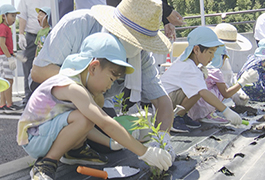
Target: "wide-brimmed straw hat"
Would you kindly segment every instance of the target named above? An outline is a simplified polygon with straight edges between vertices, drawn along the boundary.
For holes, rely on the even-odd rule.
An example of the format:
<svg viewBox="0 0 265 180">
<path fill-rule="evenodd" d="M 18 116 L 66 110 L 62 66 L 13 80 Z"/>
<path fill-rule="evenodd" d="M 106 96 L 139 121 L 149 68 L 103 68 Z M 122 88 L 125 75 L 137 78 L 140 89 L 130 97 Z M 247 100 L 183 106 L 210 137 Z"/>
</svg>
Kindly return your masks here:
<svg viewBox="0 0 265 180">
<path fill-rule="evenodd" d="M 105 58 L 109 61 L 117 65 L 123 66 L 127 68 L 126 69 L 125 74 L 130 74 L 134 72 L 134 68 L 129 64 L 126 61 L 126 52 L 123 46 L 119 40 L 118 39 L 118 38 L 111 34 L 107 33 L 95 33 L 91 35 L 90 35 L 83 40 L 80 50 L 81 52 L 79 53 L 68 55 L 64 61 L 60 69 L 59 73 L 70 77 L 75 76 L 79 74 L 86 69 L 94 57 L 95 58 Z"/>
<path fill-rule="evenodd" d="M 122 0 L 116 8 L 111 6 L 103 5 L 96 5 L 92 7 L 92 11 L 93 15 L 100 24 L 113 34 L 133 45 L 144 50 L 160 54 L 167 54 L 171 49 L 171 43 L 167 37 L 159 30 L 162 18 L 162 0 Z"/>
<path fill-rule="evenodd" d="M 227 23 L 220 23 L 215 27 L 211 27 L 217 35 L 219 39 L 221 39 L 225 44 L 227 49 L 231 50 L 240 51 L 247 51 L 251 49 L 252 47 L 252 45 L 250 41 L 246 38 L 237 32 L 237 31 L 236 27 L 231 24 Z"/>
<path fill-rule="evenodd" d="M 187 37 L 188 45 L 183 53 L 179 56 L 179 60 L 182 61 L 183 61 L 187 60 L 192 52 L 194 46 L 199 45 L 201 45 L 205 47 L 214 47 L 223 46 L 224 44 L 223 42 L 219 40 L 217 36 L 212 29 L 209 28 L 204 26 L 199 26 L 190 32 Z"/>
</svg>

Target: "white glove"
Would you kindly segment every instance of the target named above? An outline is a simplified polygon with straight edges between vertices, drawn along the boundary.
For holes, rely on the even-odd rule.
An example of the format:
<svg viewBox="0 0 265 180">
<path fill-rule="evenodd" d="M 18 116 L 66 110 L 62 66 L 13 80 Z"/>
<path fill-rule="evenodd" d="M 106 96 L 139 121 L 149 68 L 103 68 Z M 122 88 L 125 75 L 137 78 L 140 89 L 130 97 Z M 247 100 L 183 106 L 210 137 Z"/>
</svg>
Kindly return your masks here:
<svg viewBox="0 0 265 180">
<path fill-rule="evenodd" d="M 228 107 L 226 107 L 226 109 L 222 112 L 223 114 L 226 118 L 226 119 L 230 121 L 230 123 L 235 124 L 233 125 L 238 125 L 242 123 L 242 120 L 240 116 L 235 112 Z"/>
<path fill-rule="evenodd" d="M 19 34 L 19 40 L 18 44 L 21 49 L 24 50 L 26 49 L 27 44 L 26 39 L 24 34 Z"/>
<path fill-rule="evenodd" d="M 249 100 L 249 96 L 241 89 L 238 90 L 240 91 L 238 91 L 231 97 L 233 101 L 235 104 L 236 105 L 238 105 L 245 106 Z"/>
<path fill-rule="evenodd" d="M 205 80 L 208 76 L 208 71 L 206 67 L 205 66 L 201 66 L 200 69 L 202 72 Z"/>
<path fill-rule="evenodd" d="M 258 81 L 259 75 L 257 71 L 258 70 L 250 69 L 248 70 L 243 73 L 238 81 L 238 83 L 242 86 L 240 87 L 244 87 L 246 84 L 250 83 L 254 83 Z"/>
<path fill-rule="evenodd" d="M 176 155 L 173 148 L 171 143 L 170 140 L 170 135 L 168 133 L 164 132 L 159 132 L 159 137 L 160 137 L 165 134 L 165 135 L 163 139 L 163 144 L 166 143 L 165 147 L 164 149 L 168 151 L 171 156 L 172 163 L 173 161 L 174 163 L 176 156 Z M 153 141 L 148 144 L 148 146 L 152 147 L 156 147 L 160 148 L 160 144 L 156 141 L 153 140 Z M 156 136 L 152 136 L 152 138 L 158 139 L 158 137 Z"/>
<path fill-rule="evenodd" d="M 144 155 L 138 157 L 139 159 L 144 161 L 150 165 L 151 166 L 155 166 L 159 168 L 160 170 L 164 170 L 166 171 L 168 170 L 171 165 L 172 167 L 171 155 L 165 150 L 155 147 L 148 147 L 148 148 Z"/>
<path fill-rule="evenodd" d="M 16 58 L 12 56 L 8 58 L 9 68 L 13 71 L 15 68 L 16 70 Z"/>
<path fill-rule="evenodd" d="M 110 149 L 112 150 L 116 150 L 114 151 L 119 150 L 125 148 L 116 141 L 111 138 L 110 139 L 110 143 L 109 141 Z"/>
</svg>

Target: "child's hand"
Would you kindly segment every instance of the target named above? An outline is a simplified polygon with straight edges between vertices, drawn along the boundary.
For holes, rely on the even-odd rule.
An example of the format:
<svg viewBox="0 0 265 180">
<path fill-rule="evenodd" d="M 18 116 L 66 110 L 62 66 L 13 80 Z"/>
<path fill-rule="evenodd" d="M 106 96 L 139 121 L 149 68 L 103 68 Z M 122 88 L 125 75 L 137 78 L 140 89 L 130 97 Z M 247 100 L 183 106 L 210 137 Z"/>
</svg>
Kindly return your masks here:
<svg viewBox="0 0 265 180">
<path fill-rule="evenodd" d="M 143 155 L 139 157 L 138 158 L 144 161 L 150 165 L 151 166 L 155 166 L 159 168 L 161 170 L 165 170 L 166 172 L 171 165 L 172 167 L 171 155 L 165 150 L 155 147 L 148 147 L 148 148 L 144 155 Z"/>
<path fill-rule="evenodd" d="M 171 156 L 172 160 L 172 162 L 174 162 L 176 157 L 176 155 L 172 145 L 170 141 L 170 137 L 169 133 L 165 132 L 161 132 L 163 131 L 159 132 L 158 134 L 161 140 L 161 136 L 164 135 L 163 141 L 163 145 L 164 143 L 165 145 L 164 149 L 168 151 Z M 154 140 L 152 141 L 148 144 L 148 146 L 153 147 L 160 147 L 160 143 L 158 143 L 158 142 Z M 151 137 L 158 140 L 158 137 L 157 136 L 153 136 Z"/>
<path fill-rule="evenodd" d="M 226 107 L 226 109 L 222 112 L 224 116 L 225 116 L 227 120 L 229 120 L 231 124 L 238 125 L 240 125 L 242 122 L 242 120 L 240 116 L 235 112 L 228 107 Z"/>
<path fill-rule="evenodd" d="M 9 58 L 8 57 L 9 67 L 12 71 L 15 69 L 16 69 L 16 58 L 12 56 Z"/>
<path fill-rule="evenodd" d="M 250 83 L 254 83 L 258 81 L 259 76 L 258 71 L 253 69 L 250 69 L 248 70 L 243 73 L 238 81 L 238 83 L 242 86 L 240 87 L 244 87 L 246 84 Z"/>
</svg>

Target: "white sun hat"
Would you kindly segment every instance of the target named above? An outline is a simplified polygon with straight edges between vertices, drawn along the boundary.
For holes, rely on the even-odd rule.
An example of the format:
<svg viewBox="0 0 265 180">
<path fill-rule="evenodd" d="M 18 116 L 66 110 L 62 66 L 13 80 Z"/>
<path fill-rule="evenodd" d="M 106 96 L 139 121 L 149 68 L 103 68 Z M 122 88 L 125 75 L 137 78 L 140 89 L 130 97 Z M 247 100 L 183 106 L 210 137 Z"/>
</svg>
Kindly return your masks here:
<svg viewBox="0 0 265 180">
<path fill-rule="evenodd" d="M 252 47 L 252 45 L 250 41 L 246 38 L 237 32 L 237 31 L 236 27 L 231 24 L 227 23 L 220 23 L 215 27 L 211 27 L 217 35 L 219 39 L 221 39 L 225 44 L 227 49 L 231 50 L 240 51 L 247 51 L 251 49 Z"/>
</svg>

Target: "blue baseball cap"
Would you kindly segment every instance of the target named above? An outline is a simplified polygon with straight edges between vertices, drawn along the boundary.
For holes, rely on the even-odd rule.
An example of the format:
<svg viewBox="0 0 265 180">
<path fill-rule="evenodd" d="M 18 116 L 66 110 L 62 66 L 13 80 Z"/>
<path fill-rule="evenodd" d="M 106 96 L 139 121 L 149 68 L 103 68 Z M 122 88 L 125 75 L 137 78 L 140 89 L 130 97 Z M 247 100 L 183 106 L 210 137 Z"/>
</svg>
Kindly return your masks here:
<svg viewBox="0 0 265 180">
<path fill-rule="evenodd" d="M 8 13 L 13 13 L 20 14 L 20 12 L 16 10 L 14 6 L 10 4 L 5 4 L 1 6 L 0 9 L 0 15 Z"/>
<path fill-rule="evenodd" d="M 38 14 L 40 10 L 44 12 L 44 14 L 45 12 L 48 18 L 47 19 L 48 24 L 50 19 L 51 13 L 51 8 L 49 7 L 43 7 L 41 8 L 35 8 L 35 9 Z M 51 26 L 50 23 L 49 25 Z"/>
<path fill-rule="evenodd" d="M 206 47 L 212 47 L 221 46 L 225 44 L 219 39 L 218 38 L 214 31 L 208 27 L 204 26 L 199 26 L 190 32 L 187 37 L 187 40 L 189 44 L 187 48 L 185 50 L 180 56 L 179 59 L 180 61 L 184 61 L 188 59 L 188 58 L 192 52 L 194 46 L 199 44 Z"/>
<path fill-rule="evenodd" d="M 125 72 L 126 74 L 130 74 L 134 72 L 134 70 L 133 66 L 132 66 L 126 62 L 126 52 L 123 46 L 116 36 L 113 35 L 108 33 L 95 33 L 85 38 L 81 46 L 80 53 L 76 54 L 68 55 L 62 65 L 59 73 L 70 77 L 79 74 L 86 69 L 94 57 L 95 58 L 105 58 L 111 62 L 118 65 L 126 67 L 126 71 Z"/>
<path fill-rule="evenodd" d="M 216 68 L 221 68 L 223 64 L 223 56 L 221 55 L 225 55 L 229 58 L 231 57 L 228 54 L 228 52 L 225 46 L 219 46 L 215 52 L 214 57 L 212 60 L 208 65 L 209 67 L 212 66 Z"/>
<path fill-rule="evenodd" d="M 257 56 L 265 56 L 265 38 L 264 38 L 260 40 L 258 44 L 259 47 L 255 50 L 254 55 Z"/>
</svg>

